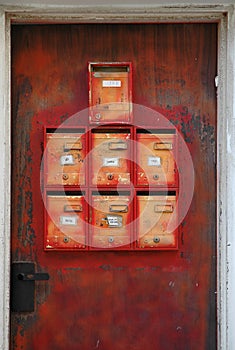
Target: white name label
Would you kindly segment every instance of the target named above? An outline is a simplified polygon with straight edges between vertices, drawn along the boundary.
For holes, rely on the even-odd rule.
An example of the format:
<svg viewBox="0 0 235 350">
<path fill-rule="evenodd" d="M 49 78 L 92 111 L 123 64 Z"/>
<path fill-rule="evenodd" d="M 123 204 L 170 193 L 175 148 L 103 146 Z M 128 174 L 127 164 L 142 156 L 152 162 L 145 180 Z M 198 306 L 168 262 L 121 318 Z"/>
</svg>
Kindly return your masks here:
<svg viewBox="0 0 235 350">
<path fill-rule="evenodd" d="M 77 225 L 77 217 L 73 216 L 60 216 L 60 224 L 65 225 L 70 225 L 74 226 Z"/>
<path fill-rule="evenodd" d="M 159 157 L 148 157 L 148 166 L 155 166 L 160 167 L 161 165 L 161 158 Z"/>
<path fill-rule="evenodd" d="M 103 80 L 102 83 L 102 87 L 121 87 L 121 81 L 117 80 Z"/>
<path fill-rule="evenodd" d="M 60 164 L 63 165 L 74 165 L 74 160 L 73 155 L 67 154 L 69 155 L 61 156 L 60 160 Z"/>
<path fill-rule="evenodd" d="M 117 228 L 122 227 L 122 216 L 115 216 L 107 215 L 107 218 L 109 227 L 113 227 Z"/>
<path fill-rule="evenodd" d="M 103 162 L 103 166 L 110 167 L 119 167 L 119 158 L 104 158 Z"/>
</svg>

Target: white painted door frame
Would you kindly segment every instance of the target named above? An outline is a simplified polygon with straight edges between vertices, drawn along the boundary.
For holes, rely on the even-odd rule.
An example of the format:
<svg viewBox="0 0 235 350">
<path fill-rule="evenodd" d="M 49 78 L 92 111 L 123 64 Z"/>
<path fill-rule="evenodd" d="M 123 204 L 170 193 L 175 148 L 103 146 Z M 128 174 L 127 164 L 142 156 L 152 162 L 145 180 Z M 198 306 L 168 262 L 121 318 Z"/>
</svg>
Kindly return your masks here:
<svg viewBox="0 0 235 350">
<path fill-rule="evenodd" d="M 100 23 L 108 22 L 115 23 L 135 23 L 162 22 L 166 23 L 179 22 L 212 22 L 217 21 L 219 25 L 218 38 L 218 91 L 217 168 L 218 183 L 217 188 L 217 277 L 218 281 L 217 285 L 218 331 L 218 350 L 235 350 L 235 334 L 234 330 L 235 316 L 235 305 L 234 301 L 235 291 L 235 13 L 234 6 L 203 5 L 185 6 L 162 6 L 151 7 L 117 7 L 113 6 L 93 7 L 51 7 L 22 6 L 12 7 L 0 6 L 0 162 L 1 166 L 0 187 L 0 244 L 0 264 L 1 268 L 0 281 L 0 350 L 9 350 L 9 324 L 10 276 L 10 239 L 11 235 L 10 222 L 11 195 L 10 191 L 11 173 L 11 142 L 10 138 L 11 130 L 11 104 L 10 83 L 11 59 L 10 55 L 11 43 L 10 36 L 11 22 L 24 23 Z"/>
</svg>

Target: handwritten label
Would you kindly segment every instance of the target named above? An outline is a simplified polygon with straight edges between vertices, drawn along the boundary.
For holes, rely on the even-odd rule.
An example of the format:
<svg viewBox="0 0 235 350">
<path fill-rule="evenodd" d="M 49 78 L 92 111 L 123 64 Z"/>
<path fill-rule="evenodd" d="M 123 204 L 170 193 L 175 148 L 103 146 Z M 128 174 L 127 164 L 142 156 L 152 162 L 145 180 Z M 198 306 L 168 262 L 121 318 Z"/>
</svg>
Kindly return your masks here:
<svg viewBox="0 0 235 350">
<path fill-rule="evenodd" d="M 121 87 L 121 81 L 119 80 L 103 80 L 102 83 L 102 87 Z"/>
<path fill-rule="evenodd" d="M 160 167 L 161 165 L 161 158 L 159 157 L 154 157 L 150 156 L 152 157 L 148 157 L 148 166 L 155 166 Z"/>
<path fill-rule="evenodd" d="M 122 227 L 122 216 L 115 216 L 107 215 L 107 218 L 109 227 L 116 228 Z"/>
<path fill-rule="evenodd" d="M 110 167 L 119 167 L 119 158 L 104 158 L 103 161 L 103 166 Z"/>
<path fill-rule="evenodd" d="M 77 217 L 75 216 L 60 216 L 60 224 L 63 225 L 76 226 L 77 224 Z"/>
</svg>

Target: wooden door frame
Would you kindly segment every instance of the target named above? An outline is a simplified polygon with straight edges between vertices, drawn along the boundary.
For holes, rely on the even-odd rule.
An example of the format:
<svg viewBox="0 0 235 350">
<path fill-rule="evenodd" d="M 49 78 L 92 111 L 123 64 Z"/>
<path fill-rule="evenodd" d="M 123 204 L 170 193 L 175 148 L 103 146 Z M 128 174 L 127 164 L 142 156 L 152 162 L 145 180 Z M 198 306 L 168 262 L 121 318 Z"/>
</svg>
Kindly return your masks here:
<svg viewBox="0 0 235 350">
<path fill-rule="evenodd" d="M 11 97 L 10 89 L 11 83 L 11 23 L 115 23 L 141 23 L 218 22 L 218 79 L 216 79 L 218 98 L 217 119 L 218 123 L 217 136 L 217 174 L 218 178 L 217 191 L 217 298 L 218 324 L 218 349 L 229 350 L 235 348 L 235 335 L 233 331 L 233 327 L 235 320 L 235 305 L 233 301 L 235 293 L 235 282 L 233 278 L 235 271 L 235 189 L 233 185 L 235 181 L 235 161 L 233 155 L 235 151 L 235 43 L 234 35 L 235 31 L 235 13 L 234 6 L 220 6 L 216 5 L 206 6 L 189 6 L 119 7 L 82 7 L 78 6 L 74 8 L 64 6 L 60 7 L 19 6 L 0 6 L 0 72 L 0 158 L 2 169 L 0 180 L 0 191 L 2 195 L 0 199 L 0 265 L 2 269 L 0 276 L 0 349 L 5 350 L 9 348 L 9 324 L 10 278 L 10 240 L 11 234 L 10 225 L 11 203 Z"/>
</svg>

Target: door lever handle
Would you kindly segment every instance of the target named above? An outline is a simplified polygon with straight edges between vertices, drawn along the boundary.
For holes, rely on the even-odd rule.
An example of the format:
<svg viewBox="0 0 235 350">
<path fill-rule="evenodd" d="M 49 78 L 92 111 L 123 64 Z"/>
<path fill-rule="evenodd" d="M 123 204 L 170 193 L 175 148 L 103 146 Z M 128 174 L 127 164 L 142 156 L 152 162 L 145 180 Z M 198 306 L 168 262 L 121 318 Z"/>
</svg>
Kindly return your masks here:
<svg viewBox="0 0 235 350">
<path fill-rule="evenodd" d="M 19 273 L 17 277 L 18 277 L 18 280 L 25 281 L 34 281 L 49 280 L 49 274 L 47 273 Z"/>
</svg>

